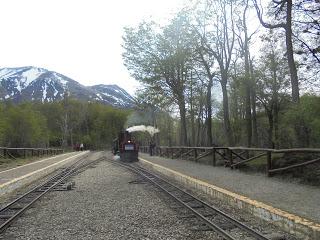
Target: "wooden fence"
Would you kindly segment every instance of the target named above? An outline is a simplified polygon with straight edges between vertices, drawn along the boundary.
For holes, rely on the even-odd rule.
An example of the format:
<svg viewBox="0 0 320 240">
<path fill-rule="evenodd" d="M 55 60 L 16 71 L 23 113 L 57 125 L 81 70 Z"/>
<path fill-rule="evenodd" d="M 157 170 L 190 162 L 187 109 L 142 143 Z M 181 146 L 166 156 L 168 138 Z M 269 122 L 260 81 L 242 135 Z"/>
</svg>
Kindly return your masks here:
<svg viewBox="0 0 320 240">
<path fill-rule="evenodd" d="M 63 153 L 63 149 L 43 148 L 12 148 L 0 147 L 0 158 L 14 158 L 14 159 L 18 156 L 23 156 L 21 157 L 25 158 L 28 156 L 36 156 L 40 157 L 46 155 L 56 155 L 62 153 Z"/>
<path fill-rule="evenodd" d="M 266 172 L 267 176 L 271 176 L 276 173 L 302 167 L 319 162 L 320 162 L 320 157 L 300 163 L 293 164 L 283 167 L 274 168 L 273 163 L 273 155 L 276 154 L 287 153 L 320 154 L 320 149 L 305 148 L 285 149 L 274 149 L 258 148 L 236 147 L 173 147 L 161 146 L 159 147 L 155 147 L 153 151 L 154 155 L 162 157 L 173 158 L 181 158 L 198 162 L 201 159 L 205 157 L 211 157 L 211 164 L 216 167 L 217 161 L 217 156 L 220 156 L 220 159 L 223 159 L 225 167 L 229 167 L 232 169 L 236 168 L 239 166 L 259 158 L 263 158 L 265 162 L 266 166 Z M 139 148 L 140 152 L 149 153 L 149 146 L 140 146 Z"/>
</svg>

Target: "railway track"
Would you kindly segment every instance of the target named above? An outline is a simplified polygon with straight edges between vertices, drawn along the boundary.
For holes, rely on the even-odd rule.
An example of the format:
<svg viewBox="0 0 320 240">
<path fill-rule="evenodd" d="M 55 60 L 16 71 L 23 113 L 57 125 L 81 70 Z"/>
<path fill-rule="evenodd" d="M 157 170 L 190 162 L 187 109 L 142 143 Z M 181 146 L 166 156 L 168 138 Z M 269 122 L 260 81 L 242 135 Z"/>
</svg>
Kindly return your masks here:
<svg viewBox="0 0 320 240">
<path fill-rule="evenodd" d="M 259 232 L 244 224 L 233 217 L 223 212 L 216 207 L 209 204 L 194 196 L 177 186 L 160 177 L 141 167 L 134 164 L 129 164 L 112 161 L 115 164 L 121 166 L 130 170 L 134 172 L 142 177 L 151 183 L 159 189 L 164 192 L 189 211 L 189 215 L 185 218 L 190 218 L 192 219 L 197 218 L 205 224 L 209 230 L 212 230 L 225 239 L 232 240 L 241 239 L 251 239 L 268 240 L 268 238 L 264 236 Z"/>
<path fill-rule="evenodd" d="M 70 185 L 66 186 L 67 180 L 72 176 L 76 174 L 93 164 L 105 158 L 102 157 L 92 161 L 87 161 L 87 156 L 84 156 L 70 166 L 65 168 L 61 171 L 43 183 L 42 183 L 14 200 L 1 209 L 0 210 L 0 233 L 4 232 L 11 224 L 29 208 L 38 200 L 43 196 L 49 192 L 55 190 L 59 191 L 70 190 L 71 186 Z"/>
</svg>

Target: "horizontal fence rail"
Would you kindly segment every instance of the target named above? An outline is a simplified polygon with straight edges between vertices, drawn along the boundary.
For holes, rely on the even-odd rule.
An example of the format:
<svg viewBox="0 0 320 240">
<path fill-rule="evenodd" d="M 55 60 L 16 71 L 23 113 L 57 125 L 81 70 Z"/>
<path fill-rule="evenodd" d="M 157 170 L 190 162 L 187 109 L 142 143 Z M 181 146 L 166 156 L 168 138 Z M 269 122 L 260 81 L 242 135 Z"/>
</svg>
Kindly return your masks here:
<svg viewBox="0 0 320 240">
<path fill-rule="evenodd" d="M 19 156 L 20 157 L 26 158 L 28 156 L 36 156 L 40 157 L 46 155 L 55 155 L 63 153 L 64 151 L 63 149 L 49 148 L 14 148 L 0 147 L 0 158 L 12 158 L 14 159 Z"/>
<path fill-rule="evenodd" d="M 175 146 L 171 147 L 165 146 L 158 146 L 151 149 L 149 146 L 140 146 L 138 151 L 162 157 L 173 158 L 182 158 L 198 162 L 200 159 L 211 156 L 211 162 L 214 167 L 217 163 L 217 155 L 224 161 L 224 166 L 234 169 L 244 164 L 257 159 L 262 159 L 266 166 L 266 172 L 267 176 L 271 176 L 275 173 L 287 171 L 296 168 L 304 167 L 311 164 L 320 163 L 320 156 L 317 156 L 317 158 L 300 163 L 290 164 L 286 166 L 276 168 L 273 164 L 273 156 L 276 154 L 288 154 L 292 153 L 313 154 L 320 155 L 320 149 L 314 148 L 304 148 L 282 149 L 255 148 L 241 147 L 195 147 Z"/>
</svg>

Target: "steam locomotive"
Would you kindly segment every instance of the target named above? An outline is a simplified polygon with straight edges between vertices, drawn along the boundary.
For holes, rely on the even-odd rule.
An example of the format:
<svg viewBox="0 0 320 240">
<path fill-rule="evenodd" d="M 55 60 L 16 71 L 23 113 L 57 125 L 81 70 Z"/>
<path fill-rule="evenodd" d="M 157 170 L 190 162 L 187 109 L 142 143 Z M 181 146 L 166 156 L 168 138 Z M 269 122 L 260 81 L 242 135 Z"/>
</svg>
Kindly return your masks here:
<svg viewBox="0 0 320 240">
<path fill-rule="evenodd" d="M 133 162 L 138 161 L 138 151 L 139 149 L 138 144 L 136 144 L 130 133 L 127 131 L 121 131 L 119 134 L 118 138 L 114 139 L 113 142 L 113 153 L 114 155 L 118 155 L 120 156 L 120 160 L 126 162 Z"/>
</svg>

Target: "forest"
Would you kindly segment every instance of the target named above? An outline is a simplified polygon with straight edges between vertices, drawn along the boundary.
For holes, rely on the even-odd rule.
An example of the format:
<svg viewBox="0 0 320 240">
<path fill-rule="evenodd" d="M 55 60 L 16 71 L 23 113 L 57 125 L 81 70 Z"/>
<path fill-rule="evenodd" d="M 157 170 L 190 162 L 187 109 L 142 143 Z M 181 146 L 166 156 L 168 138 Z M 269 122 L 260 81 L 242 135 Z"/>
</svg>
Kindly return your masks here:
<svg viewBox="0 0 320 240">
<path fill-rule="evenodd" d="M 149 123 L 159 128 L 161 132 L 157 137 L 157 144 L 170 146 L 174 145 L 195 146 L 236 146 L 281 148 L 304 147 L 320 147 L 320 104 L 319 87 L 320 65 L 320 3 L 314 0 L 282 0 L 264 1 L 263 5 L 257 0 L 200 0 L 191 2 L 165 23 L 146 20 L 134 27 L 130 26 L 125 28 L 123 38 L 123 57 L 125 65 L 132 76 L 142 84 L 137 95 L 140 111 L 149 112 Z"/>
<path fill-rule="evenodd" d="M 199 0 L 190 2 L 165 23 L 146 20 L 134 27 L 129 26 L 124 29 L 122 46 L 124 63 L 133 78 L 139 81 L 142 87 L 136 91 L 136 108 L 129 110 L 117 109 L 97 103 L 81 102 L 66 96 L 61 102 L 42 103 L 30 102 L 16 105 L 10 102 L 0 102 L 0 146 L 9 147 L 71 147 L 81 142 L 88 148 L 99 149 L 108 147 L 121 129 L 142 124 L 155 126 L 160 129 L 160 133 L 155 135 L 156 144 L 168 146 L 237 146 L 279 148 L 306 147 L 320 147 L 320 2 L 313 0 L 282 0 L 264 1 L 264 6 L 257 0 Z M 139 132 L 136 136 L 141 145 L 148 144 L 150 136 Z"/>
<path fill-rule="evenodd" d="M 0 103 L 0 146 L 11 147 L 30 147 L 34 148 L 39 147 L 54 147 L 68 149 L 72 148 L 77 144 L 83 143 L 86 149 L 105 149 L 110 147 L 113 139 L 123 127 L 130 111 L 118 109 L 97 103 L 90 103 L 78 101 L 69 97 L 65 97 L 62 101 L 58 102 L 44 103 L 29 102 L 16 105 L 9 102 Z"/>
</svg>

